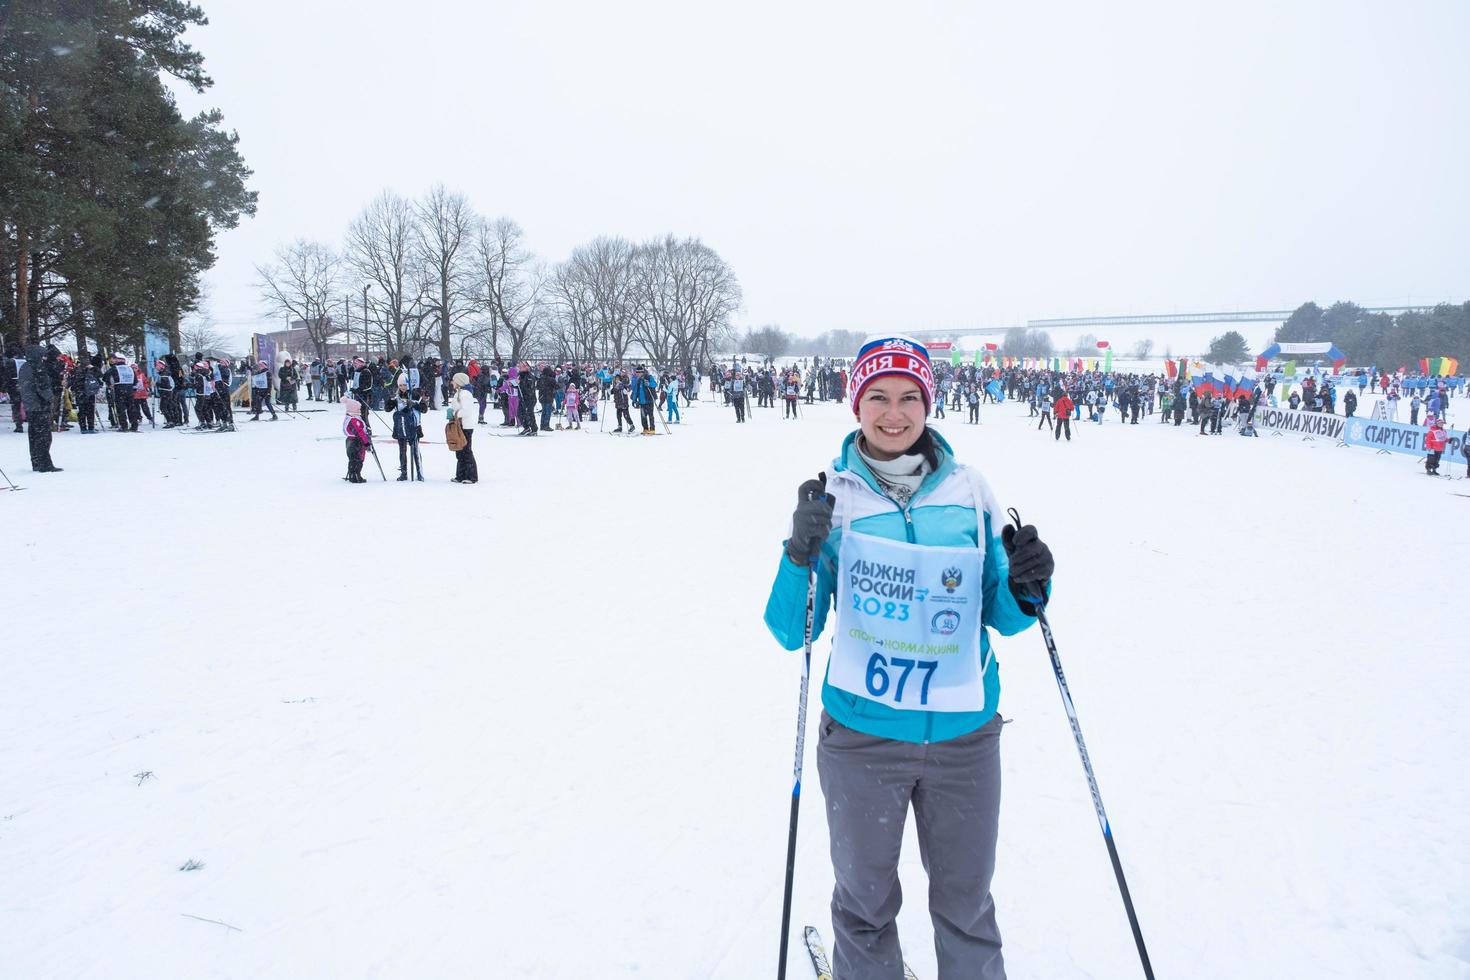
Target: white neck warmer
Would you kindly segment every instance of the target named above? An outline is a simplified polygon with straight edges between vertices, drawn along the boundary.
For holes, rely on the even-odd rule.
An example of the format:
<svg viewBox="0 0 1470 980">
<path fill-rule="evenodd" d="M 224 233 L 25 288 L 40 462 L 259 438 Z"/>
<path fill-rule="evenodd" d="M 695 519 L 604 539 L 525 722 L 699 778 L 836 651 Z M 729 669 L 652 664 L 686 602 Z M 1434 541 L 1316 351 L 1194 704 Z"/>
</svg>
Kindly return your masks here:
<svg viewBox="0 0 1470 980">
<path fill-rule="evenodd" d="M 905 454 L 891 460 L 878 460 L 869 454 L 865 437 L 860 435 L 856 442 L 860 456 L 873 472 L 884 492 L 902 507 L 906 506 L 932 468 L 926 458 L 920 453 Z"/>
</svg>

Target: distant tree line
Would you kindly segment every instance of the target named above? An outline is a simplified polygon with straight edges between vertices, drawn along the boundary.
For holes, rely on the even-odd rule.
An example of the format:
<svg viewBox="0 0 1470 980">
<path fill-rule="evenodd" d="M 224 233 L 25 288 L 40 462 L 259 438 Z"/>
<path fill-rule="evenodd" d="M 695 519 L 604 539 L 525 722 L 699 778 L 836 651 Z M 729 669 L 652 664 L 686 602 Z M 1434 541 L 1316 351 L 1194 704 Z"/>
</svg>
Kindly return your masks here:
<svg viewBox="0 0 1470 980">
<path fill-rule="evenodd" d="M 1443 303 L 1426 312 L 1407 312 L 1396 315 L 1368 312 L 1356 304 L 1343 301 L 1324 309 L 1312 302 L 1302 304 L 1276 332 L 1275 342 L 1333 342 L 1347 357 L 1350 364 L 1395 370 L 1402 365 L 1414 370 L 1418 359 L 1429 356 L 1448 355 L 1470 364 L 1470 301 L 1458 305 Z"/>
<path fill-rule="evenodd" d="M 342 247 L 302 239 L 277 249 L 272 261 L 256 266 L 263 304 L 270 314 L 302 322 L 318 357 L 324 355 L 329 341 L 347 340 L 389 356 L 421 356 L 430 349 L 445 361 L 476 356 L 620 361 L 631 354 L 681 366 L 709 361 L 711 353 L 735 347 L 730 320 L 743 301 L 737 276 L 717 253 L 698 239 L 669 236 L 636 243 L 617 237 L 599 237 L 574 249 L 567 259 L 551 265 L 528 248 L 522 228 L 509 217 L 489 218 L 476 213 L 465 196 L 440 185 L 414 201 L 387 190 L 371 202 L 348 226 Z"/>
<path fill-rule="evenodd" d="M 182 0 L 29 0 L 0 4 L 0 317 L 5 335 L 23 343 L 57 340 L 70 332 L 80 353 L 92 343 L 107 350 L 141 346 L 145 320 L 163 324 L 177 348 L 181 319 L 199 304 L 201 274 L 213 265 L 215 235 L 255 211 L 256 195 L 245 186 L 250 173 L 237 151 L 237 136 L 221 129 L 222 115 L 213 110 L 184 119 L 161 78 L 166 74 L 199 93 L 211 86 L 201 55 L 182 40 L 187 27 L 208 23 L 200 8 Z"/>
</svg>

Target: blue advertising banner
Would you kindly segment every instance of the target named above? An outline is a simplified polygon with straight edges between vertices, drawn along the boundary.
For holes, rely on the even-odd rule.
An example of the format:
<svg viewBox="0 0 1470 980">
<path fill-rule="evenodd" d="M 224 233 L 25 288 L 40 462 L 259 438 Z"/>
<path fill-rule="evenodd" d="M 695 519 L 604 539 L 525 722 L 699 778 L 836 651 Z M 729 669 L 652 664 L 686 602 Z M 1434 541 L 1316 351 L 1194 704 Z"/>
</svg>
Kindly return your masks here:
<svg viewBox="0 0 1470 980">
<path fill-rule="evenodd" d="M 253 334 L 253 345 L 255 359 L 265 361 L 273 376 L 276 365 L 276 342 L 274 338 L 264 334 Z M 250 366 L 252 372 L 255 367 L 254 362 Z"/>
<path fill-rule="evenodd" d="M 145 363 L 141 366 L 151 381 L 156 382 L 158 377 L 156 362 L 171 351 L 168 332 L 162 325 L 155 322 L 145 322 L 144 329 L 144 348 Z"/>
<path fill-rule="evenodd" d="M 1428 430 L 1424 426 L 1398 422 L 1355 418 L 1346 421 L 1342 437 L 1348 445 L 1366 447 L 1422 457 L 1426 455 L 1425 436 Z M 1465 461 L 1462 450 L 1467 435 L 1464 431 L 1447 430 L 1449 438 L 1447 446 L 1442 458 L 1442 463 L 1456 463 L 1464 465 Z"/>
</svg>

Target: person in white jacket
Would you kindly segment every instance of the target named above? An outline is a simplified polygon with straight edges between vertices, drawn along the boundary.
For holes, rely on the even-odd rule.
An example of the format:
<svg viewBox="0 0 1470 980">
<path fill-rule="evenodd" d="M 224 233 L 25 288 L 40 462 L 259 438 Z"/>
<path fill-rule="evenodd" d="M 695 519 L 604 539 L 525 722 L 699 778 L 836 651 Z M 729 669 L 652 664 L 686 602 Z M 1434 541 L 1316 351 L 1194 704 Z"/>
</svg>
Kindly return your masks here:
<svg viewBox="0 0 1470 980">
<path fill-rule="evenodd" d="M 456 373 L 452 379 L 453 394 L 448 406 L 454 418 L 459 419 L 464 433 L 465 446 L 456 452 L 457 461 L 456 474 L 452 482 L 464 484 L 473 484 L 478 482 L 477 466 L 472 447 L 472 439 L 476 424 L 478 404 L 470 389 L 470 380 L 466 373 Z"/>
</svg>

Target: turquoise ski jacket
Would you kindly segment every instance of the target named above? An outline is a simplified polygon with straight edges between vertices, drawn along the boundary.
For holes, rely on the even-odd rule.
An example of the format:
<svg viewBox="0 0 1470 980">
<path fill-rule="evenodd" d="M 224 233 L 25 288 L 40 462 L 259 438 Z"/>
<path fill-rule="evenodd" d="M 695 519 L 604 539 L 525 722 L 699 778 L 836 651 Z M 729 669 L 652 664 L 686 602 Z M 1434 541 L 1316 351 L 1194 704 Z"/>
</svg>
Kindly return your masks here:
<svg viewBox="0 0 1470 980">
<path fill-rule="evenodd" d="M 828 474 L 827 491 L 834 501 L 833 529 L 820 550 L 812 637 L 820 636 L 836 599 L 837 561 L 846 513 L 855 531 L 900 541 L 941 546 L 969 546 L 984 549 L 980 640 L 982 663 L 990 656 L 989 629 L 1011 636 L 1033 625 L 1036 617 L 1018 603 L 1008 587 L 1008 562 L 999 533 L 1007 521 L 984 479 L 956 463 L 949 444 L 931 429 L 941 462 L 925 479 L 905 510 L 883 492 L 876 478 L 857 450 L 857 432 L 848 435 Z M 997 711 L 1000 689 L 997 663 L 991 658 L 983 678 L 985 705 L 977 712 L 937 712 L 895 709 L 822 683 L 822 704 L 829 714 L 844 726 L 874 736 L 915 743 L 941 742 L 973 732 L 991 719 Z M 794 651 L 803 647 L 808 570 L 794 562 L 783 552 L 765 611 L 765 623 L 783 648 Z"/>
</svg>

